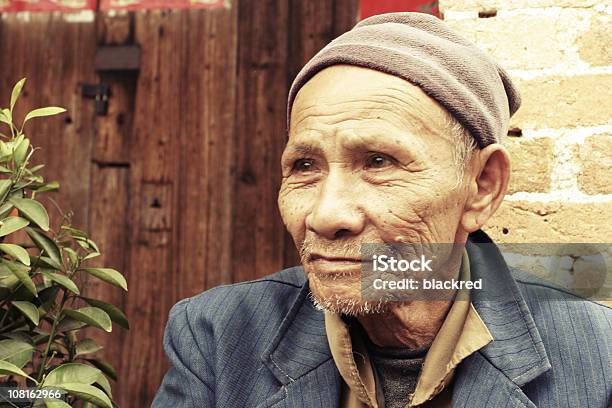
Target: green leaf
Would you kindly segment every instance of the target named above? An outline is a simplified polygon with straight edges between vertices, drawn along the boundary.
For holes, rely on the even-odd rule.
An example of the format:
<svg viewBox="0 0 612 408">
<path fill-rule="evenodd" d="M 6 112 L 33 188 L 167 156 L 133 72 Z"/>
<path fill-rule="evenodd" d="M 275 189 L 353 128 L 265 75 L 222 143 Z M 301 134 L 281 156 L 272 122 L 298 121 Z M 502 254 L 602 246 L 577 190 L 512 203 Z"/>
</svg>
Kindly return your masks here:
<svg viewBox="0 0 612 408">
<path fill-rule="evenodd" d="M 43 256 L 39 257 L 34 256 L 30 256 L 31 261 L 31 265 L 39 267 L 54 269 L 60 271 L 62 270 L 62 265 L 58 263 L 52 259 L 48 257 Z"/>
<path fill-rule="evenodd" d="M 30 144 L 29 139 L 26 138 L 21 141 L 15 148 L 14 153 L 14 157 L 15 163 L 19 166 L 20 166 L 25 162 Z"/>
<path fill-rule="evenodd" d="M 60 228 L 66 231 L 74 238 L 87 238 L 87 234 L 83 231 L 75 228 L 64 225 Z"/>
<path fill-rule="evenodd" d="M 70 309 L 65 309 L 64 314 L 76 320 L 83 322 L 92 326 L 100 328 L 108 332 L 112 332 L 112 323 L 110 318 L 108 314 L 101 309 L 96 307 L 84 307 L 76 310 Z"/>
<path fill-rule="evenodd" d="M 88 254 L 82 259 L 85 260 L 86 260 L 94 258 L 100 256 L 100 253 L 98 252 L 92 252 Z"/>
<path fill-rule="evenodd" d="M 16 367 L 21 368 L 27 364 L 31 359 L 35 348 L 30 344 L 26 342 L 18 340 L 9 339 L 0 341 L 0 360 L 8 362 L 15 365 Z"/>
<path fill-rule="evenodd" d="M 61 387 L 63 383 L 68 383 L 93 384 L 102 374 L 101 370 L 85 364 L 75 363 L 67 363 L 61 365 L 50 372 L 46 377 L 43 383 L 43 386 L 48 387 Z"/>
<path fill-rule="evenodd" d="M 11 303 L 18 309 L 33 323 L 37 326 L 39 323 L 39 315 L 38 308 L 33 304 L 29 302 L 25 301 L 12 301 Z"/>
<path fill-rule="evenodd" d="M 1 220 L 2 224 L 0 227 L 0 237 L 5 236 L 23 228 L 29 225 L 29 221 L 23 218 L 14 216 L 10 216 Z"/>
<path fill-rule="evenodd" d="M 15 258 L 24 264 L 30 266 L 30 258 L 28 253 L 25 249 L 18 245 L 12 244 L 0 244 L 0 250 L 11 256 Z"/>
<path fill-rule="evenodd" d="M 9 109 L 4 109 L 0 110 L 0 122 L 7 123 L 5 124 L 11 125 L 12 123 L 12 117 L 11 113 Z"/>
<path fill-rule="evenodd" d="M 31 344 L 33 344 L 33 337 L 29 335 L 31 334 L 18 331 L 14 331 L 12 332 L 6 332 L 1 335 L 3 336 L 12 339 L 17 340 Z"/>
<path fill-rule="evenodd" d="M 121 327 L 129 330 L 129 324 L 128 320 L 126 316 L 119 308 L 112 304 L 102 301 L 96 299 L 88 298 L 83 298 L 86 302 L 92 306 L 97 307 L 103 310 L 108 314 L 112 321 L 116 323 Z"/>
<path fill-rule="evenodd" d="M 115 381 L 117 381 L 118 378 L 117 373 L 114 367 L 109 363 L 105 361 L 97 359 L 86 359 L 86 360 L 99 369 L 105 374 Z"/>
<path fill-rule="evenodd" d="M 10 110 L 12 111 L 17 100 L 20 94 L 24 84 L 26 80 L 26 78 L 22 78 L 21 80 L 17 82 L 13 88 L 11 95 L 10 106 Z"/>
<path fill-rule="evenodd" d="M 100 253 L 99 247 L 97 245 L 93 240 L 89 239 L 87 239 L 87 241 L 91 248 L 94 249 L 95 252 Z"/>
<path fill-rule="evenodd" d="M 56 400 L 44 399 L 44 402 L 46 406 L 46 408 L 71 408 L 71 406 L 65 402 L 60 400 Z"/>
<path fill-rule="evenodd" d="M 29 376 L 23 371 L 20 368 L 13 364 L 6 361 L 0 361 L 0 375 L 16 375 L 22 377 L 27 378 L 33 381 L 37 384 L 39 383 L 36 380 Z"/>
<path fill-rule="evenodd" d="M 3 201 L 6 195 L 9 191 L 12 186 L 12 180 L 10 179 L 4 179 L 0 180 L 0 200 L 2 200 Z"/>
<path fill-rule="evenodd" d="M 30 237 L 36 246 L 40 249 L 45 251 L 45 255 L 49 257 L 59 265 L 61 270 L 61 260 L 60 251 L 57 245 L 53 240 L 42 233 L 40 233 L 32 228 L 28 227 L 25 231 Z"/>
<path fill-rule="evenodd" d="M 29 275 L 29 267 L 9 261 L 2 261 L 9 269 L 23 284 L 26 289 L 35 296 L 37 296 L 37 293 L 35 285 Z"/>
<path fill-rule="evenodd" d="M 2 219 L 9 215 L 13 208 L 13 205 L 9 202 L 4 202 L 0 207 L 0 219 Z"/>
<path fill-rule="evenodd" d="M 96 343 L 93 339 L 85 338 L 78 343 L 76 347 L 76 356 L 89 354 L 94 353 L 103 349 L 103 347 Z"/>
<path fill-rule="evenodd" d="M 70 261 L 71 265 L 75 266 L 77 265 L 79 261 L 78 258 L 78 254 L 72 248 L 68 247 L 64 247 L 63 250 L 64 252 L 68 254 L 68 257 Z"/>
<path fill-rule="evenodd" d="M 46 107 L 44 108 L 39 108 L 32 111 L 27 114 L 24 120 L 24 124 L 29 120 L 33 118 L 47 116 L 55 115 L 66 111 L 66 109 L 59 107 Z"/>
<path fill-rule="evenodd" d="M 52 181 L 36 188 L 36 191 L 40 193 L 41 192 L 54 191 L 58 190 L 60 186 L 58 182 L 56 181 Z"/>
<path fill-rule="evenodd" d="M 13 289 L 20 281 L 6 264 L 0 262 L 0 287 Z"/>
<path fill-rule="evenodd" d="M 105 408 L 113 408 L 111 401 L 107 395 L 103 391 L 96 387 L 89 385 L 78 383 L 64 383 L 58 386 L 58 388 L 62 388 L 71 394 L 83 400 L 88 401 L 100 407 Z"/>
<path fill-rule="evenodd" d="M 64 317 L 57 326 L 57 330 L 61 332 L 66 332 L 79 329 L 87 325 L 83 322 L 79 321 L 69 317 Z"/>
<path fill-rule="evenodd" d="M 42 274 L 63 287 L 78 295 L 81 294 L 77 286 L 71 279 L 64 275 L 58 273 L 42 270 Z"/>
<path fill-rule="evenodd" d="M 40 170 L 45 167 L 45 164 L 39 164 L 34 166 L 29 169 L 31 173 L 34 173 Z"/>
<path fill-rule="evenodd" d="M 110 398 L 112 398 L 112 389 L 110 384 L 108 380 L 104 375 L 100 375 L 100 376 L 96 382 L 96 384 L 100 385 L 100 386 L 108 396 Z"/>
<path fill-rule="evenodd" d="M 47 212 L 44 206 L 40 203 L 38 201 L 26 198 L 13 198 L 8 200 L 27 218 L 36 224 L 44 231 L 49 231 L 49 217 Z"/>
<path fill-rule="evenodd" d="M 123 289 L 126 291 L 128 290 L 126 280 L 124 276 L 119 272 L 113 269 L 109 268 L 84 268 L 82 270 L 106 282 Z"/>
</svg>

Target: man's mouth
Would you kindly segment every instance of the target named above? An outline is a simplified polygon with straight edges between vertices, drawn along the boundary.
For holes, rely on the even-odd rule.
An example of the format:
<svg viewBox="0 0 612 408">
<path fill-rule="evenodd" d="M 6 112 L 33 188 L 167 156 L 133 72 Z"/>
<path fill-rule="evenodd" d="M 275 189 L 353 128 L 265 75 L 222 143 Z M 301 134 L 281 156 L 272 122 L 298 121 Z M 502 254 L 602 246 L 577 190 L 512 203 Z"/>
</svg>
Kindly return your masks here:
<svg viewBox="0 0 612 408">
<path fill-rule="evenodd" d="M 311 254 L 309 258 L 309 262 L 316 274 L 327 275 L 348 275 L 360 272 L 363 262 L 359 257 L 348 257 L 342 256 L 342 257 L 327 255 L 315 254 Z"/>
</svg>

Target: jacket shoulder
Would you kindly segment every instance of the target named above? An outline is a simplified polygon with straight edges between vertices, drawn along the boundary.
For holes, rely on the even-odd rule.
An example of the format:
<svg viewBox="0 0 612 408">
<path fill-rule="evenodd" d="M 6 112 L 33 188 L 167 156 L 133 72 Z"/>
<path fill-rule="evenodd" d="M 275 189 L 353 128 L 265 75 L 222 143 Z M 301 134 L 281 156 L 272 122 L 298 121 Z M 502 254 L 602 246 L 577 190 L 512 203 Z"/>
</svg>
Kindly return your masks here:
<svg viewBox="0 0 612 408">
<path fill-rule="evenodd" d="M 601 346 L 608 344 L 609 334 L 612 330 L 612 308 L 600 303 L 585 298 L 564 288 L 520 270 L 511 270 L 549 352 L 565 343 L 565 350 L 569 352 L 564 358 L 582 358 L 584 354 L 598 354 L 597 359 L 607 360 L 612 366 L 612 355 Z"/>
<path fill-rule="evenodd" d="M 612 347 L 609 338 L 612 327 L 612 309 L 605 305 L 584 298 L 563 288 L 524 272 L 512 270 L 512 273 L 526 302 L 542 341 L 552 368 L 525 387 L 525 391 L 537 406 L 575 406 L 606 406 L 606 402 L 601 405 L 598 401 L 605 401 L 612 395 L 612 383 L 610 379 L 608 367 L 612 366 Z M 559 395 L 565 395 L 566 401 L 556 400 Z M 574 383 L 572 379 L 582 378 L 582 383 Z M 573 389 L 568 389 L 568 384 L 572 384 Z"/>
<path fill-rule="evenodd" d="M 612 322 L 612 308 L 604 304 L 585 298 L 578 294 L 573 292 L 568 289 L 543 279 L 524 271 L 516 269 L 511 269 L 511 272 L 521 291 L 532 313 L 538 313 L 546 315 L 554 312 L 555 308 L 564 308 L 563 314 L 568 318 L 567 322 L 572 322 L 571 319 L 580 317 L 583 318 L 587 317 L 591 318 L 596 325 L 601 325 L 604 330 L 610 330 Z"/>
<path fill-rule="evenodd" d="M 216 335 L 231 336 L 251 330 L 257 330 L 262 327 L 261 322 L 266 322 L 266 326 L 279 326 L 283 318 L 290 308 L 306 280 L 302 267 L 292 267 L 259 279 L 233 284 L 223 285 L 212 288 L 192 297 L 181 300 L 175 305 L 170 313 L 170 317 L 179 309 L 183 310 L 192 328 L 200 332 L 204 331 L 215 336 L 217 341 L 222 340 Z"/>
<path fill-rule="evenodd" d="M 227 307 L 233 303 L 248 302 L 252 299 L 255 300 L 264 292 L 287 292 L 285 293 L 297 292 L 304 285 L 306 278 L 302 267 L 291 267 L 258 279 L 231 284 L 216 286 L 190 298 L 189 303 L 196 308 L 202 305 L 211 306 L 218 303 L 222 303 Z"/>
</svg>

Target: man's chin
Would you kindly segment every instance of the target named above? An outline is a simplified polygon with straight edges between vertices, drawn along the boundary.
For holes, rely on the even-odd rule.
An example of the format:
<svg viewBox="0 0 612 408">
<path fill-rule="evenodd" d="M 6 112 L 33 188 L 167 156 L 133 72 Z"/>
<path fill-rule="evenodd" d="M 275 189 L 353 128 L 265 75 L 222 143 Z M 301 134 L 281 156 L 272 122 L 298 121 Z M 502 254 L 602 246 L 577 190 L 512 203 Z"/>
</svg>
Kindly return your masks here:
<svg viewBox="0 0 612 408">
<path fill-rule="evenodd" d="M 361 292 L 361 284 L 359 276 L 351 275 L 342 276 L 338 275 L 332 278 L 328 275 L 322 275 L 310 272 L 309 276 L 310 294 L 311 299 L 318 310 L 353 316 L 358 316 L 384 313 L 390 310 L 392 303 L 384 300 L 375 301 L 362 301 Z"/>
<path fill-rule="evenodd" d="M 310 293 L 310 297 L 314 305 L 318 310 L 325 311 L 337 314 L 342 314 L 352 316 L 361 316 L 375 314 L 380 314 L 388 312 L 392 307 L 392 303 L 385 301 L 360 301 L 362 300 L 349 297 L 333 296 L 319 296 L 311 291 Z"/>
</svg>

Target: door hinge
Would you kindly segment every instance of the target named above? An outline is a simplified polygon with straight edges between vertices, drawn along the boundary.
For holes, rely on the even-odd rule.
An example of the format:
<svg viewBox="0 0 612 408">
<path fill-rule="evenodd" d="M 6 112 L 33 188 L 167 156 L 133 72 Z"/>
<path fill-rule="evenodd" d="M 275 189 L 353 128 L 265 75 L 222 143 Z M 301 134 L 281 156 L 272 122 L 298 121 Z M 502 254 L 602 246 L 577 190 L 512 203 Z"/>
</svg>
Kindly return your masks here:
<svg viewBox="0 0 612 408">
<path fill-rule="evenodd" d="M 95 103 L 94 108 L 96 115 L 106 115 L 108 110 L 108 100 L 111 95 L 110 87 L 109 85 L 100 83 L 101 84 L 82 84 L 82 96 L 85 98 L 94 99 Z"/>
</svg>

